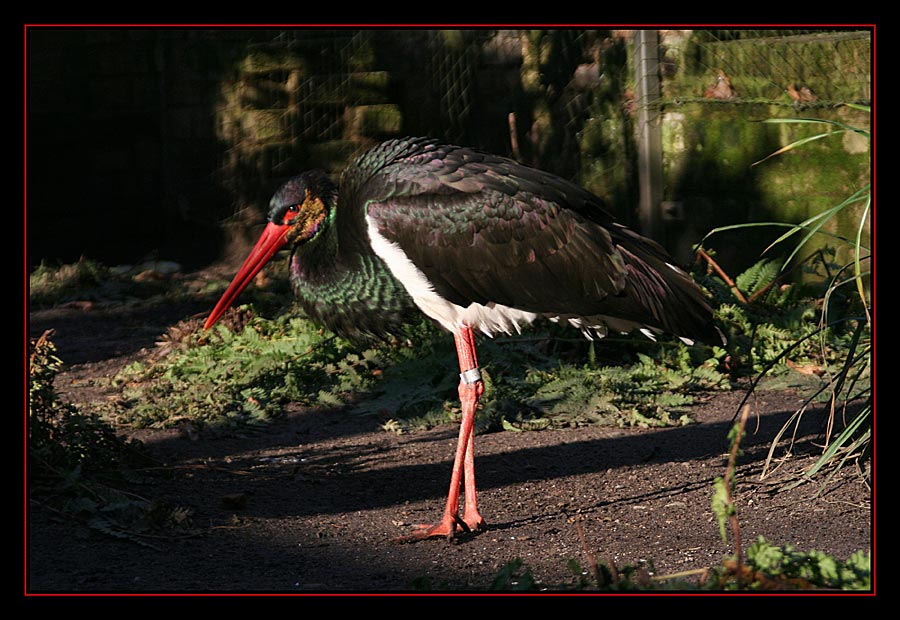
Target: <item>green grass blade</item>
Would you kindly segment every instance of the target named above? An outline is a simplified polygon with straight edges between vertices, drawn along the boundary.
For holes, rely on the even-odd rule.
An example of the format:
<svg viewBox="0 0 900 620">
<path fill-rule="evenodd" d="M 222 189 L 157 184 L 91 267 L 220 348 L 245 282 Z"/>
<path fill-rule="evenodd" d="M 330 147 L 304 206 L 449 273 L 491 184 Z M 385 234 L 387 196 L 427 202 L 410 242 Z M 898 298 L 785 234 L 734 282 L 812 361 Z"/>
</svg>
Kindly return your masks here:
<svg viewBox="0 0 900 620">
<path fill-rule="evenodd" d="M 870 313 L 866 302 L 860 261 L 860 250 L 862 247 L 862 235 L 871 205 L 871 192 L 867 198 L 863 213 L 860 220 L 855 243 L 856 250 L 854 259 L 855 271 L 857 278 L 857 288 L 860 299 L 865 309 L 867 317 Z"/>
<path fill-rule="evenodd" d="M 829 133 L 827 132 L 821 135 L 834 135 L 846 131 L 857 133 L 864 135 L 869 135 L 869 130 L 852 126 L 842 122 L 831 119 L 821 119 L 797 117 L 799 118 L 784 118 L 766 119 L 760 122 L 771 124 L 823 124 L 838 127 L 843 131 L 837 131 Z"/>
<path fill-rule="evenodd" d="M 793 228 L 786 233 L 782 235 L 770 244 L 766 248 L 762 253 L 764 254 L 777 245 L 791 236 L 802 231 L 817 221 L 823 218 L 828 219 L 834 214 L 836 207 L 833 208 L 813 216 L 802 222 L 793 226 Z"/>
<path fill-rule="evenodd" d="M 794 228 L 798 225 L 781 222 L 751 222 L 747 223 L 728 225 L 716 228 L 707 233 L 696 246 L 698 247 L 702 247 L 704 242 L 710 237 L 716 234 L 733 230 L 737 230 L 756 227 L 773 227 Z"/>
<path fill-rule="evenodd" d="M 871 134 L 869 130 L 851 126 L 839 121 L 827 119 L 803 118 L 776 118 L 774 119 L 766 119 L 759 122 L 770 124 L 812 124 L 825 125 L 838 128 L 837 130 L 824 132 L 803 138 L 790 143 L 778 149 L 764 158 L 752 164 L 751 167 L 758 165 L 773 157 L 795 149 L 811 142 L 819 140 L 826 137 L 839 135 L 847 132 L 860 134 L 867 137 Z"/>
<path fill-rule="evenodd" d="M 832 132 L 827 132 L 804 138 L 791 143 L 784 146 L 771 153 L 764 158 L 751 164 L 751 167 L 756 166 L 778 155 L 788 152 L 808 143 L 827 137 L 836 135 L 840 133 L 844 133 L 848 130 L 840 130 Z"/>
<path fill-rule="evenodd" d="M 869 184 L 839 204 L 809 219 L 805 222 L 796 226 L 807 229 L 807 233 L 800 241 L 785 261 L 783 266 L 786 267 L 804 245 L 814 236 L 819 233 L 824 225 L 835 215 L 851 204 L 859 201 L 869 196 Z M 808 226 L 813 222 L 817 222 L 815 226 Z"/>
<path fill-rule="evenodd" d="M 871 412 L 871 407 L 868 406 L 863 408 L 859 414 L 854 419 L 829 446 L 814 465 L 806 472 L 805 477 L 810 478 L 814 476 L 824 465 L 828 463 L 841 447 L 843 447 L 856 432 L 867 418 Z M 868 434 L 872 431 L 868 429 L 864 434 Z"/>
<path fill-rule="evenodd" d="M 737 230 L 755 227 L 776 227 L 789 228 L 790 230 L 771 243 L 762 253 L 767 252 L 773 247 L 794 235 L 808 229 L 807 233 L 785 262 L 785 267 L 804 244 L 814 235 L 821 234 L 843 241 L 850 242 L 850 240 L 835 234 L 821 230 L 828 220 L 850 204 L 860 201 L 865 197 L 868 206 L 870 200 L 867 186 L 840 204 L 814 216 L 798 224 L 792 224 L 781 222 L 758 222 L 729 225 L 716 228 L 707 233 L 699 243 L 697 247 L 702 247 L 705 241 L 713 235 L 733 230 Z M 809 228 L 810 224 L 818 222 L 816 226 Z M 862 235 L 859 231 L 857 237 L 858 239 Z"/>
</svg>

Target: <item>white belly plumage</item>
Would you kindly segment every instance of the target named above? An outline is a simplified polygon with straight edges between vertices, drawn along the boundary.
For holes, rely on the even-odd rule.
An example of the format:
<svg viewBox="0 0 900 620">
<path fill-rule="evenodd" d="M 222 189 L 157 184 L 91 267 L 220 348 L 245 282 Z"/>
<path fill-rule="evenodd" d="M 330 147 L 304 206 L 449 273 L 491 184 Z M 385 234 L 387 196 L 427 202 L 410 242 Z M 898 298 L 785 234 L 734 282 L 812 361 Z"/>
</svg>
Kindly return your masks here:
<svg viewBox="0 0 900 620">
<path fill-rule="evenodd" d="M 652 340 L 656 331 L 632 321 L 601 315 L 586 317 L 568 315 L 540 314 L 494 303 L 485 304 L 473 303 L 466 307 L 452 303 L 438 295 L 426 277 L 409 259 L 400 247 L 382 236 L 373 220 L 367 217 L 367 228 L 372 249 L 386 264 L 394 276 L 406 289 L 422 312 L 450 331 L 457 333 L 464 324 L 489 336 L 499 333 L 520 332 L 521 327 L 529 324 L 540 316 L 556 321 L 563 320 L 580 330 L 588 338 L 605 336 L 609 330 L 625 333 L 637 328 Z"/>
<path fill-rule="evenodd" d="M 532 322 L 539 315 L 498 304 L 483 305 L 476 303 L 463 307 L 450 302 L 438 295 L 426 277 L 408 258 L 399 246 L 380 235 L 375 224 L 371 218 L 367 218 L 368 233 L 373 250 L 386 264 L 394 276 L 407 290 L 418 307 L 427 315 L 452 332 L 456 332 L 465 324 L 488 335 L 500 332 L 508 333 L 520 331 L 521 327 Z"/>
</svg>

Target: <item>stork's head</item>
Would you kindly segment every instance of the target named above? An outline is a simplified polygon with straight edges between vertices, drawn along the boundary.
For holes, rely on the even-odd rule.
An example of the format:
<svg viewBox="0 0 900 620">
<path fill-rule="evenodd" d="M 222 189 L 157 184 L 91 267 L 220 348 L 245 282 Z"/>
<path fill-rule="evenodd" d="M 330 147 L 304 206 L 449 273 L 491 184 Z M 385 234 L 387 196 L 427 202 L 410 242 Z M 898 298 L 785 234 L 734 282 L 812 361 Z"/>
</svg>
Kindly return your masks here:
<svg viewBox="0 0 900 620">
<path fill-rule="evenodd" d="M 319 235 L 333 215 L 337 192 L 337 188 L 322 171 L 309 171 L 290 179 L 277 190 L 271 199 L 267 224 L 256 244 L 206 321 L 204 330 L 215 324 L 243 290 L 272 257 L 285 245 L 297 245 L 309 242 Z"/>
</svg>

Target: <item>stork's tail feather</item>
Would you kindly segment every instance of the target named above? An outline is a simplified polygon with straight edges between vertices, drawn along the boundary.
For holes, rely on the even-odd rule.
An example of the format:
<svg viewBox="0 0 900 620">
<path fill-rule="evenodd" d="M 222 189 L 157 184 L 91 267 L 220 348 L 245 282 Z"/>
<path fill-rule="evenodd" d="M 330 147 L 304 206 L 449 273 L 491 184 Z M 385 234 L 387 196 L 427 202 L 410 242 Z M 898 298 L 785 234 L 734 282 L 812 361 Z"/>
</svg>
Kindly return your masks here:
<svg viewBox="0 0 900 620">
<path fill-rule="evenodd" d="M 626 287 L 627 296 L 638 300 L 646 313 L 645 322 L 649 327 L 656 327 L 681 338 L 693 341 L 697 340 L 710 345 L 725 345 L 725 337 L 715 323 L 712 309 L 703 291 L 686 272 L 671 263 L 668 254 L 656 243 L 624 228 L 619 228 L 618 248 L 629 272 Z"/>
</svg>

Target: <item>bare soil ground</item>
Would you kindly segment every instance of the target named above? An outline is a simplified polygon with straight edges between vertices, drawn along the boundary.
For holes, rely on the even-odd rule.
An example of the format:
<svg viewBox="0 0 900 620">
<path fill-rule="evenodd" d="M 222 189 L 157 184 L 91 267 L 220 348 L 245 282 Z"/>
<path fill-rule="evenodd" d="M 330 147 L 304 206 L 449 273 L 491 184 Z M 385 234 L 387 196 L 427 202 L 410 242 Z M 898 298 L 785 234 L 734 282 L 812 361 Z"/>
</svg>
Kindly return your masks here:
<svg viewBox="0 0 900 620">
<path fill-rule="evenodd" d="M 409 532 L 411 525 L 439 518 L 446 494 L 457 429 L 449 425 L 402 436 L 381 431 L 376 420 L 335 410 L 289 407 L 283 418 L 256 432 L 196 437 L 173 430 L 122 430 L 145 442 L 164 473 L 133 489 L 138 494 L 191 510 L 191 523 L 184 535 L 162 536 L 149 548 L 98 533 L 31 501 L 27 515 L 27 592 L 36 593 L 410 592 L 422 588 L 440 591 L 484 591 L 508 562 L 519 559 L 542 587 L 558 591 L 578 584 L 568 560 L 588 569 L 590 555 L 617 566 L 644 564 L 657 576 L 719 565 L 733 550 L 732 542 L 723 543 L 710 506 L 714 479 L 724 474 L 728 447 L 726 435 L 744 393 L 711 394 L 692 414 L 697 424 L 680 428 L 647 429 L 587 428 L 482 435 L 476 438 L 476 460 L 482 512 L 490 527 L 485 533 L 400 545 L 392 539 Z M 805 415 L 793 456 L 764 481 L 758 477 L 772 438 L 803 399 L 792 391 L 757 392 L 740 463 L 737 504 L 744 544 L 763 536 L 774 544 L 821 550 L 841 559 L 872 544 L 872 505 L 866 472 L 847 466 L 823 488 L 814 482 L 779 493 L 780 484 L 795 477 L 819 452 L 821 416 Z M 109 377 L 127 362 L 141 356 L 168 326 L 189 315 L 209 310 L 205 303 L 161 309 L 67 308 L 32 313 L 30 333 L 56 328 L 55 344 L 69 367 L 57 380 L 57 389 L 73 403 L 97 397 L 91 379 Z"/>
</svg>

